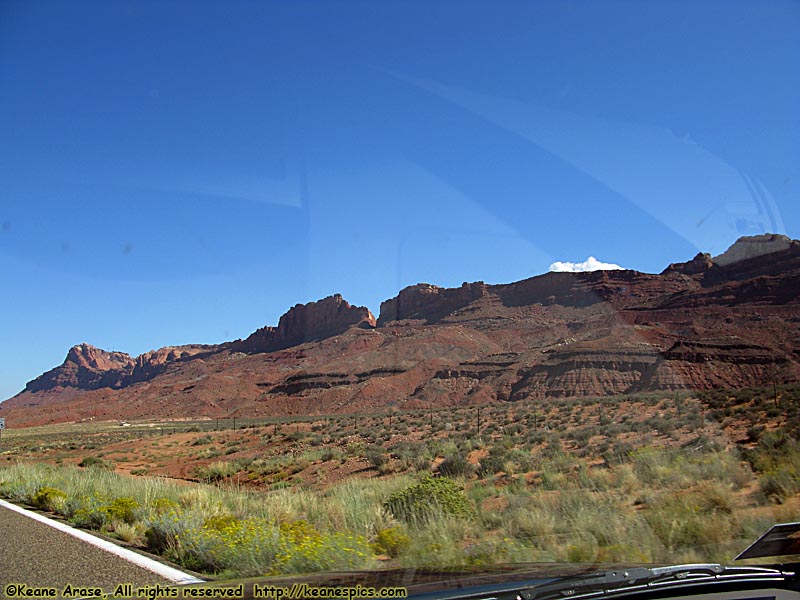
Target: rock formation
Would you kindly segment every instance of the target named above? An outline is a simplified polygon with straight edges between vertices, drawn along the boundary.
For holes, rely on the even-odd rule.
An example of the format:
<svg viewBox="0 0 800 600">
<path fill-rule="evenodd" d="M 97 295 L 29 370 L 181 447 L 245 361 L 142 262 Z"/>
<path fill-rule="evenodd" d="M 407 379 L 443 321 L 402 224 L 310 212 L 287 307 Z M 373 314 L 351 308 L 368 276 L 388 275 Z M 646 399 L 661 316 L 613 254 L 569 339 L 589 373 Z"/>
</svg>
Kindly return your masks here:
<svg viewBox="0 0 800 600">
<path fill-rule="evenodd" d="M 794 241 L 786 236 L 777 234 L 761 234 L 763 235 L 747 236 L 743 237 L 738 240 L 722 254 L 713 259 L 714 263 L 720 266 L 727 266 L 733 263 L 762 256 L 768 255 L 787 250 L 794 245 L 798 245 L 800 242 Z"/>
<path fill-rule="evenodd" d="M 132 368 L 134 361 L 128 354 L 117 352 L 108 352 L 85 343 L 71 347 L 63 364 L 43 374 L 30 382 L 26 386 L 26 391 L 35 392 L 60 387 L 71 387 L 88 390 L 106 387 L 119 387 L 125 374 Z"/>
<path fill-rule="evenodd" d="M 420 320 L 431 323 L 487 295 L 487 286 L 484 282 L 468 283 L 464 282 L 460 288 L 448 289 L 424 283 L 417 284 L 403 289 L 396 297 L 381 303 L 378 324 L 382 325 L 392 321 L 409 320 Z"/>
<path fill-rule="evenodd" d="M 368 308 L 351 306 L 341 295 L 336 294 L 318 301 L 305 304 L 298 304 L 281 316 L 277 327 L 267 326 L 256 331 L 243 341 L 234 344 L 236 350 L 244 352 L 269 352 L 286 348 L 306 342 L 320 340 L 340 334 L 352 327 L 371 328 L 376 327 L 376 320 Z"/>
<path fill-rule="evenodd" d="M 275 326 L 261 328 L 245 339 L 214 346 L 184 346 L 151 351 L 134 359 L 124 353 L 108 352 L 83 344 L 70 350 L 65 363 L 30 382 L 22 393 L 0 405 L 0 415 L 28 424 L 93 417 L 121 419 L 164 417 L 329 413 L 384 409 L 387 405 L 407 408 L 529 400 L 543 397 L 598 396 L 682 389 L 739 388 L 800 380 L 800 243 L 777 235 L 742 239 L 717 258 L 701 253 L 688 262 L 672 264 L 658 275 L 627 270 L 547 274 L 508 284 L 466 283 L 452 290 L 423 283 L 409 287 L 382 303 L 378 323 L 367 308 L 351 306 L 339 294 L 290 309 Z"/>
</svg>

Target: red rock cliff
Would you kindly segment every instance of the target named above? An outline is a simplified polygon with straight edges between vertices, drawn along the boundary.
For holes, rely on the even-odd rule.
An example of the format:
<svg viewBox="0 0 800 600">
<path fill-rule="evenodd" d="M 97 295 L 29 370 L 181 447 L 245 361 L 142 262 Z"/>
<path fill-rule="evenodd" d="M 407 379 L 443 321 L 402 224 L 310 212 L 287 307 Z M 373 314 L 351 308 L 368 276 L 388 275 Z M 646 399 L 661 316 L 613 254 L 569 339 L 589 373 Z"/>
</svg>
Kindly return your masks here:
<svg viewBox="0 0 800 600">
<path fill-rule="evenodd" d="M 85 343 L 71 347 L 63 364 L 45 373 L 28 383 L 25 389 L 32 392 L 50 389 L 57 387 L 72 387 L 84 389 L 96 389 L 104 387 L 119 387 L 124 377 L 135 362 L 128 354 L 119 352 L 108 352 Z"/>
<path fill-rule="evenodd" d="M 277 327 L 268 326 L 258 330 L 243 341 L 234 343 L 234 348 L 239 351 L 250 352 L 269 352 L 312 341 L 320 340 L 343 333 L 352 327 L 371 328 L 376 327 L 376 321 L 369 309 L 350 305 L 341 295 L 336 294 L 315 302 L 295 305 L 281 317 Z"/>
</svg>

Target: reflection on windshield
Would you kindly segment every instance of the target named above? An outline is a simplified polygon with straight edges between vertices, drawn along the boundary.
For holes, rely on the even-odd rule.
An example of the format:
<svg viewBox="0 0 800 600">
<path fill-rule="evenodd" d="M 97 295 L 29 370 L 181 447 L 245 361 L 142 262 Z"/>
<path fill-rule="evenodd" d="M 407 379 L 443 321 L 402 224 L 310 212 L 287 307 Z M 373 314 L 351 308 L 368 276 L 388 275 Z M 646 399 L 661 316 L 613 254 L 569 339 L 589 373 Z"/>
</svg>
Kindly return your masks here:
<svg viewBox="0 0 800 600">
<path fill-rule="evenodd" d="M 800 510 L 798 236 L 798 6 L 793 3 L 505 3 L 351 3 L 145 3 L 4 3 L 0 12 L 0 180 L 0 257 L 4 345 L 0 370 L 0 494 L 209 578 L 282 577 L 336 572 L 381 573 L 427 580 L 489 577 L 490 566 L 530 579 L 610 565 L 725 563 L 775 523 L 795 521 Z M 56 574 L 8 573 L 0 558 L 0 583 L 54 586 Z M 532 563 L 562 563 L 535 575 Z"/>
</svg>

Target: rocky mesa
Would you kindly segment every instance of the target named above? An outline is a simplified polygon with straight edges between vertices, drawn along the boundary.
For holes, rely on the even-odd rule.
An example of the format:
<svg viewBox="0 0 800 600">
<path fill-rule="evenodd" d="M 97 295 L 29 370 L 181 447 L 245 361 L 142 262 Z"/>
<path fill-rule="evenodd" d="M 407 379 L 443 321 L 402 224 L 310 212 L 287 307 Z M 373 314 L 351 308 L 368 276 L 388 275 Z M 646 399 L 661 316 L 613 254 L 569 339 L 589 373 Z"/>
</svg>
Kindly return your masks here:
<svg viewBox="0 0 800 600">
<path fill-rule="evenodd" d="M 231 345 L 233 349 L 243 352 L 270 352 L 312 341 L 316 341 L 341 334 L 351 327 L 374 328 L 377 320 L 366 307 L 351 306 L 339 293 L 318 301 L 305 304 L 297 304 L 282 316 L 277 327 L 266 326 L 256 331 L 244 340 L 238 340 Z"/>
<path fill-rule="evenodd" d="M 288 310 L 276 326 L 262 327 L 247 338 L 213 346 L 166 347 L 134 358 L 120 352 L 107 352 L 85 344 L 71 348 L 64 363 L 27 384 L 24 391 L 0 405 L 0 414 L 20 425 L 91 418 L 133 419 L 306 414 L 520 401 L 545 397 L 606 396 L 637 392 L 758 386 L 800 381 L 800 242 L 770 234 L 743 238 L 717 258 L 703 253 L 654 274 L 625 270 L 578 273 L 549 273 L 509 284 L 466 283 L 455 289 L 426 284 L 410 286 L 382 304 L 377 321 L 367 308 L 352 306 L 338 294 Z"/>
<path fill-rule="evenodd" d="M 150 351 L 134 358 L 125 353 L 106 351 L 85 343 L 71 347 L 63 363 L 26 384 L 25 391 L 32 392 L 46 391 L 56 388 L 74 388 L 86 390 L 105 388 L 118 388 L 149 379 L 165 370 L 167 365 L 179 360 L 218 350 L 220 346 L 200 345 L 172 346 Z"/>
</svg>

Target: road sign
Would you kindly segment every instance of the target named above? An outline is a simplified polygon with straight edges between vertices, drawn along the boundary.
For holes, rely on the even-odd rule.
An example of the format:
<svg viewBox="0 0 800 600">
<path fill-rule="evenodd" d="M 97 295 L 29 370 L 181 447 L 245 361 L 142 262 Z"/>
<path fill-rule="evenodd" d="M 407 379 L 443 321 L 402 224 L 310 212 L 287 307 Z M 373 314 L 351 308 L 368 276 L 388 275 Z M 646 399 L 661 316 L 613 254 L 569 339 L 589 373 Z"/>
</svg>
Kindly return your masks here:
<svg viewBox="0 0 800 600">
<path fill-rule="evenodd" d="M 0 430 L 5 429 L 5 418 L 0 418 Z"/>
</svg>

